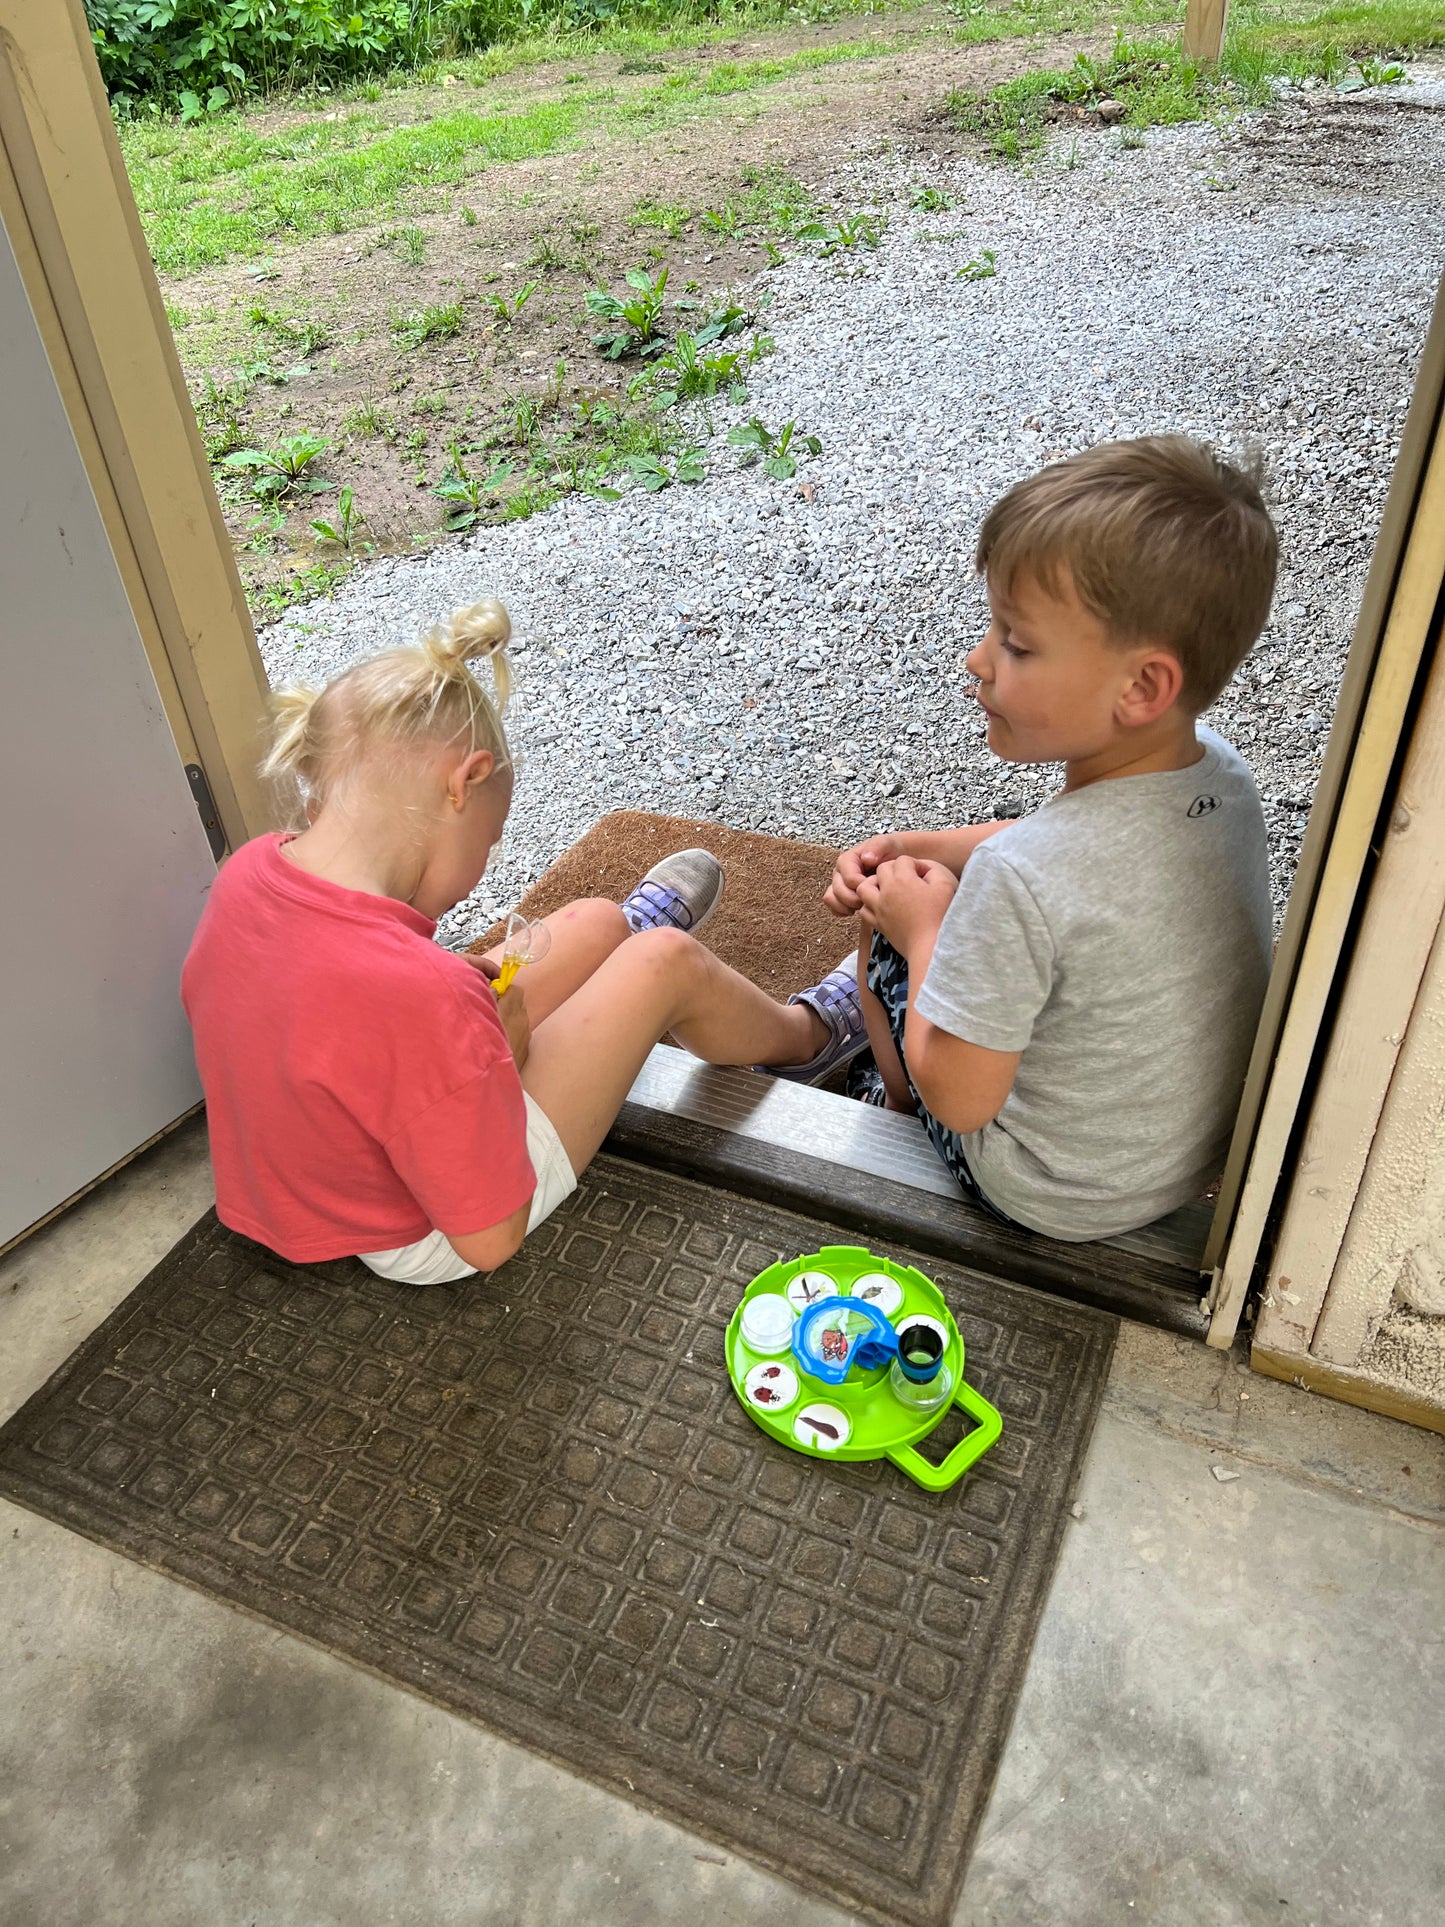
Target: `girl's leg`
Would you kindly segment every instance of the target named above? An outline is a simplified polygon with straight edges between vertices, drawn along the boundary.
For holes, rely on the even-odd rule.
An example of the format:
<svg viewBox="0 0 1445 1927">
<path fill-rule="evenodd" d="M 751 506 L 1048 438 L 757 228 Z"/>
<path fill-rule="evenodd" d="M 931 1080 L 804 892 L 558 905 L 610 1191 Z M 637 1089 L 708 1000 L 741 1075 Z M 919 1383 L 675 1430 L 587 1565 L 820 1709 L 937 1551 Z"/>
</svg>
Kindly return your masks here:
<svg viewBox="0 0 1445 1927">
<path fill-rule="evenodd" d="M 888 1109 L 912 1115 L 916 1110 L 903 1065 L 894 1041 L 887 1011 L 878 996 L 868 988 L 868 972 L 872 939 L 866 931 L 861 938 L 858 960 L 858 982 L 860 999 L 870 1044 L 883 1085 Z"/>
<path fill-rule="evenodd" d="M 555 1127 L 576 1173 L 595 1155 L 651 1048 L 670 1031 L 697 1056 L 717 1064 L 804 1063 L 827 1041 L 823 1024 L 806 1005 L 780 1005 L 687 935 L 672 929 L 641 932 L 612 952 L 561 1006 L 535 1027 L 521 1082 Z"/>
<path fill-rule="evenodd" d="M 632 933 L 619 905 L 604 899 L 585 899 L 574 902 L 543 919 L 552 939 L 546 956 L 525 967 L 516 981 L 523 992 L 529 1019 L 535 1028 L 558 1009 Z M 496 965 L 502 963 L 502 948 L 498 946 L 483 954 Z"/>
</svg>

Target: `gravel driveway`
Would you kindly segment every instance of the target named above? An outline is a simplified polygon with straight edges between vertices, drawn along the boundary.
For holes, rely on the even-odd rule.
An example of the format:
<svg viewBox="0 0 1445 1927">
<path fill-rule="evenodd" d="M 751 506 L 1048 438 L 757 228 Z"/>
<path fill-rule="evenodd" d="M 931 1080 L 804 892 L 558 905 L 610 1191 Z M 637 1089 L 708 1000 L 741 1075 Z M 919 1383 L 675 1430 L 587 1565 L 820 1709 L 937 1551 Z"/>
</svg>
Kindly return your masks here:
<svg viewBox="0 0 1445 1927">
<path fill-rule="evenodd" d="M 1298 93 L 1232 126 L 1155 130 L 1134 150 L 1113 129 L 1062 137 L 1025 173 L 967 163 L 833 156 L 831 190 L 841 203 L 881 202 L 890 216 L 882 246 L 857 268 L 799 254 L 768 276 L 776 352 L 754 370 L 748 409 L 717 411 L 706 483 L 609 503 L 577 497 L 528 522 L 487 530 L 421 557 L 372 561 L 333 597 L 295 610 L 260 636 L 271 679 L 320 678 L 486 592 L 503 597 L 523 638 L 514 731 L 523 763 L 513 826 L 478 893 L 446 921 L 448 942 L 478 932 L 604 811 L 654 808 L 841 844 L 885 827 L 934 826 L 1027 808 L 1047 794 L 1054 772 L 1002 765 L 988 754 L 961 664 L 984 607 L 969 561 L 981 512 L 1004 487 L 1048 459 L 1105 438 L 1174 429 L 1265 454 L 1286 556 L 1271 628 L 1210 717 L 1251 759 L 1267 804 L 1277 906 L 1288 891 L 1432 299 L 1445 259 L 1445 74 L 1420 66 L 1410 87 L 1351 94 Z M 738 463 L 725 429 L 747 412 L 821 436 L 825 452 L 800 468 L 813 499 Z M 911 182 L 945 185 L 958 207 L 933 215 L 908 208 Z M 993 278 L 959 279 L 958 269 L 987 249 L 997 257 Z"/>
</svg>

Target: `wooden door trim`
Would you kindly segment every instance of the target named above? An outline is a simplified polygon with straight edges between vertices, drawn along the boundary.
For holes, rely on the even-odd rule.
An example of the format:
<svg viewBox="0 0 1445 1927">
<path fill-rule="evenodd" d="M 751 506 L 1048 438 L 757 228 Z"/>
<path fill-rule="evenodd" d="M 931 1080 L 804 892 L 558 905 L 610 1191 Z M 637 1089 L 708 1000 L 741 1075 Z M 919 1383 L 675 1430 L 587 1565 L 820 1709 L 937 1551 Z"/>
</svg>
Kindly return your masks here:
<svg viewBox="0 0 1445 1927">
<path fill-rule="evenodd" d="M 0 195 L 27 289 L 183 759 L 203 768 L 231 847 L 271 825 L 273 804 L 257 774 L 268 688 L 238 573 L 105 97 L 81 0 L 0 0 L 0 142 L 6 163 Z"/>
</svg>

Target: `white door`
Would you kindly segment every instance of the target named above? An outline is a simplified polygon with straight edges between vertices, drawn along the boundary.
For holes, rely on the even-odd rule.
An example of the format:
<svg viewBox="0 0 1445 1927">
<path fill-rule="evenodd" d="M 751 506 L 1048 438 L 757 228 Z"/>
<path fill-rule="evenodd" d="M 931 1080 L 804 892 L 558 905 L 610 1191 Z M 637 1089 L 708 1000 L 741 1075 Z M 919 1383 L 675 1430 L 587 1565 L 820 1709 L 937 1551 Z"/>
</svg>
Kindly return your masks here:
<svg viewBox="0 0 1445 1927">
<path fill-rule="evenodd" d="M 0 1246 L 34 1223 L 192 1107 L 200 1094 L 177 987 L 180 963 L 216 870 L 8 239 L 0 228 Z"/>
</svg>

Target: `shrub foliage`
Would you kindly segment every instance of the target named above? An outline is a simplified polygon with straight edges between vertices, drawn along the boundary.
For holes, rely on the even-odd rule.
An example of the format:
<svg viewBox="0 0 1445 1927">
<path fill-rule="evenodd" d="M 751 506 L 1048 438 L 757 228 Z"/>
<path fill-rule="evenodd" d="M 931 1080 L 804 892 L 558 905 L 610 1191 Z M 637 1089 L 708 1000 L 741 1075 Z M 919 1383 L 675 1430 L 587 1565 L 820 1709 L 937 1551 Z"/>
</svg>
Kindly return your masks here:
<svg viewBox="0 0 1445 1927">
<path fill-rule="evenodd" d="M 715 0 L 578 0 L 84 0 L 102 75 L 112 101 L 122 113 L 145 104 L 180 111 L 189 118 L 218 110 L 244 95 L 348 78 L 368 70 L 412 66 L 441 55 L 475 49 L 529 29 L 586 30 L 624 15 L 641 21 L 660 14 L 706 16 L 717 10 Z"/>
</svg>

